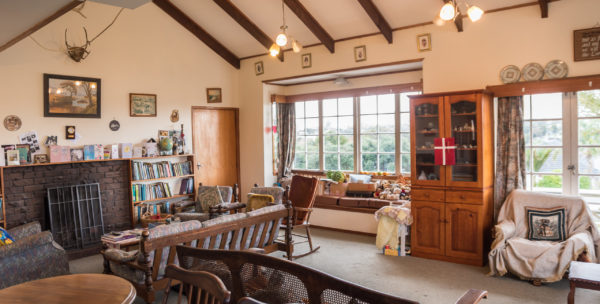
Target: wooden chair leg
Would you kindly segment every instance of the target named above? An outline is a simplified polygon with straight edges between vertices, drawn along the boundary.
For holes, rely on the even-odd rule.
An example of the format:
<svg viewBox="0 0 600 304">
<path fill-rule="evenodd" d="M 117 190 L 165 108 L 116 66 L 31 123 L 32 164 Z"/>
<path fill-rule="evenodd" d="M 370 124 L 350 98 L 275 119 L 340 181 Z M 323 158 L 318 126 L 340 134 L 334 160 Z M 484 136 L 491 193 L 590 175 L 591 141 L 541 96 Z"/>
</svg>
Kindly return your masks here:
<svg viewBox="0 0 600 304">
<path fill-rule="evenodd" d="M 575 282 L 570 282 L 570 291 L 568 295 L 568 304 L 574 304 L 575 293 L 575 289 L 576 287 L 574 283 Z"/>
<path fill-rule="evenodd" d="M 310 235 L 310 230 L 309 225 L 307 225 L 305 226 L 306 232 L 306 236 L 308 240 L 310 250 L 304 254 L 293 256 L 293 258 L 300 258 L 306 256 L 315 252 L 319 249 L 320 249 L 320 246 L 314 247 L 313 248 L 311 233 Z"/>
</svg>

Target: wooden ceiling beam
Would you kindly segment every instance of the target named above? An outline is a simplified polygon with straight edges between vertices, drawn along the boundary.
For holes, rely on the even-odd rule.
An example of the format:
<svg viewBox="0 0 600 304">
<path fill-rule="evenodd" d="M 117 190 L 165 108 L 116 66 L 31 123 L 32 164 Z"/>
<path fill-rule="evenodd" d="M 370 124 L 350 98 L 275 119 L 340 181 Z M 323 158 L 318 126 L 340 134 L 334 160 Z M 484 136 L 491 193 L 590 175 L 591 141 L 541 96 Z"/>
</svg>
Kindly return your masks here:
<svg viewBox="0 0 600 304">
<path fill-rule="evenodd" d="M 299 1 L 300 0 L 283 0 L 288 7 L 309 29 L 325 46 L 331 53 L 335 53 L 335 43 L 333 39 L 317 21 Z"/>
<path fill-rule="evenodd" d="M 548 18 L 548 5 L 549 1 L 547 0 L 538 0 L 539 5 L 541 10 L 541 18 Z"/>
<path fill-rule="evenodd" d="M 457 15 L 454 20 L 454 22 L 458 32 L 463 32 L 463 17 L 458 6 L 456 7 Z M 450 2 L 453 0 L 442 0 L 444 3 Z"/>
<path fill-rule="evenodd" d="M 181 25 L 188 30 L 215 52 L 237 69 L 240 69 L 240 59 L 219 42 L 182 11 L 174 5 L 168 0 L 153 0 L 153 3 L 159 7 Z"/>
<path fill-rule="evenodd" d="M 54 13 L 36 24 L 22 33 L 7 42 L 3 45 L 0 45 L 0 52 L 1 52 L 7 49 L 18 42 L 32 34 L 46 25 L 57 19 L 73 9 L 83 2 L 79 0 L 74 0 L 59 9 Z"/>
<path fill-rule="evenodd" d="M 213 0 L 218 5 L 238 23 L 242 27 L 250 34 L 260 43 L 268 50 L 275 42 L 254 23 L 237 7 L 229 0 Z M 285 53 L 281 51 L 278 56 L 279 60 L 283 62 L 284 59 L 283 54 Z"/>
<path fill-rule="evenodd" d="M 379 10 L 375 5 L 372 0 L 358 0 L 358 1 L 386 39 L 390 45 L 393 41 L 393 33 L 392 29 Z"/>
</svg>

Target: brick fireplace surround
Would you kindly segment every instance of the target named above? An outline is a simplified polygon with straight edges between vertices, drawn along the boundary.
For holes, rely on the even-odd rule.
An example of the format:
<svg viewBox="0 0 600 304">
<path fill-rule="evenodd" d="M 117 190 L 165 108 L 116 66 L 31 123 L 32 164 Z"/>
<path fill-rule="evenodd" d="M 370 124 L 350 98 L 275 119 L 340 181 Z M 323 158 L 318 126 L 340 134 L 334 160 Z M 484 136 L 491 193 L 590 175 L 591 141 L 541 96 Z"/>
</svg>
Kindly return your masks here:
<svg viewBox="0 0 600 304">
<path fill-rule="evenodd" d="M 46 192 L 47 188 L 86 183 L 99 182 L 102 198 L 102 208 L 105 230 L 107 232 L 113 230 L 122 230 L 131 228 L 131 222 L 129 192 L 129 160 L 115 160 L 113 161 L 95 161 L 88 162 L 8 167 L 4 167 L 4 184 L 7 227 L 14 227 L 32 221 L 39 221 L 44 230 L 49 230 L 50 224 L 47 220 L 47 211 Z"/>
</svg>

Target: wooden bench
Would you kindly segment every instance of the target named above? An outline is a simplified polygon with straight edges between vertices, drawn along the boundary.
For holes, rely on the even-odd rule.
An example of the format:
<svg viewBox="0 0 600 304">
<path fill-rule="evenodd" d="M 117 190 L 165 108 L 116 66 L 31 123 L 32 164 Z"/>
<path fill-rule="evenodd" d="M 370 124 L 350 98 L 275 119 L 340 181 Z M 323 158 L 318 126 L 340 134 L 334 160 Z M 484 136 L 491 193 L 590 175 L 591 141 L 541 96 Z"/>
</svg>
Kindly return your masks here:
<svg viewBox="0 0 600 304">
<path fill-rule="evenodd" d="M 103 250 L 105 273 L 114 273 L 110 267 L 124 267 L 131 270 L 136 275 L 134 279 L 122 276 L 130 281 L 136 289 L 138 295 L 149 303 L 155 301 L 155 291 L 164 289 L 168 281 L 161 272 L 168 264 L 175 263 L 177 245 L 193 246 L 199 248 L 210 249 L 245 250 L 252 248 L 262 248 L 267 253 L 278 251 L 285 251 L 288 257 L 292 254 L 291 234 L 291 228 L 290 224 L 284 225 L 285 233 L 284 242 L 277 241 L 281 222 L 291 223 L 291 204 L 289 200 L 284 200 L 285 205 L 267 207 L 243 214 L 233 214 L 234 220 L 207 226 L 209 222 L 219 220 L 219 218 L 210 221 L 202 222 L 202 228 L 153 238 L 149 238 L 151 233 L 147 229 L 143 231 L 140 243 L 140 253 L 134 260 L 126 261 L 113 258 Z M 282 208 L 276 211 L 262 212 L 277 208 Z M 141 275 L 143 282 L 139 280 Z"/>
<path fill-rule="evenodd" d="M 570 265 L 569 271 L 570 291 L 568 295 L 568 303 L 573 304 L 575 295 L 575 288 L 582 288 L 596 290 L 600 291 L 600 264 L 572 261 Z"/>
</svg>

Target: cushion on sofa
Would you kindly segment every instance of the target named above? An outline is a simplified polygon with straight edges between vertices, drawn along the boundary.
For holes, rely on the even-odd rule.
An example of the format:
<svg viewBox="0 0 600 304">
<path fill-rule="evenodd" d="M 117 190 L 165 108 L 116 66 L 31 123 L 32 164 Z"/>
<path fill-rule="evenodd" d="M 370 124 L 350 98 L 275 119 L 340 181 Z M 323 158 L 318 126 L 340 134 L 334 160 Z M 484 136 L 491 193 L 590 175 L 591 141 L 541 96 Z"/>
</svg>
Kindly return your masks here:
<svg viewBox="0 0 600 304">
<path fill-rule="evenodd" d="M 339 197 L 335 196 L 331 196 L 319 195 L 315 197 L 315 206 L 317 207 L 320 205 L 338 205 L 338 203 Z"/>
<path fill-rule="evenodd" d="M 202 227 L 208 227 L 237 220 L 245 218 L 248 216 L 246 213 L 237 213 L 235 214 L 231 214 L 225 215 L 206 221 L 202 222 Z"/>
<path fill-rule="evenodd" d="M 350 207 L 358 207 L 359 205 L 360 198 L 346 197 L 340 197 L 338 201 L 339 205 L 339 206 Z"/>
</svg>

